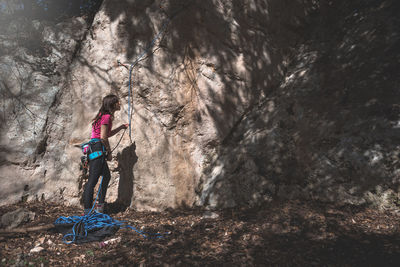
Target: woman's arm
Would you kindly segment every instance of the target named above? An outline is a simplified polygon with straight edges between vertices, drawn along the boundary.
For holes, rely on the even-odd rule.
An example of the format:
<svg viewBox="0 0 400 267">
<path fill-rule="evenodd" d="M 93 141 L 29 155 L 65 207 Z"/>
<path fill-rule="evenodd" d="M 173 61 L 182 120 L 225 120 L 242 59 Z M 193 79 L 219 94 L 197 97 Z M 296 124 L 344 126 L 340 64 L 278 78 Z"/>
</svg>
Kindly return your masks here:
<svg viewBox="0 0 400 267">
<path fill-rule="evenodd" d="M 115 129 L 111 130 L 110 136 L 109 137 L 113 136 L 114 135 L 120 131 L 120 130 L 125 129 L 127 128 L 129 124 L 123 124 L 121 125 Z"/>
<path fill-rule="evenodd" d="M 108 134 L 107 136 L 108 129 L 108 125 L 106 124 L 102 124 L 104 125 L 101 125 L 100 137 L 102 142 L 105 147 L 107 151 L 107 160 L 111 160 L 112 158 L 112 153 L 108 139 Z"/>
</svg>

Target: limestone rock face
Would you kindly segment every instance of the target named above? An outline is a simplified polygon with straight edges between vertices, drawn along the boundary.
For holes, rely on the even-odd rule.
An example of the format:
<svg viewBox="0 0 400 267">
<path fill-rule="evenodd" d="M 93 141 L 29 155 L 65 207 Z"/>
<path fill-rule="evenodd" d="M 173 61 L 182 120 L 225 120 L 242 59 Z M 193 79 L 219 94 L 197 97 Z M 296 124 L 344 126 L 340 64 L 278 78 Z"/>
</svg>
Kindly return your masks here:
<svg viewBox="0 0 400 267">
<path fill-rule="evenodd" d="M 49 139 L 51 128 L 57 128 L 64 132 L 65 125 L 64 121 L 69 121 L 69 113 L 53 116 L 54 120 L 49 119 L 49 111 L 56 103 L 57 95 L 66 87 L 69 68 L 75 52 L 86 32 L 87 26 L 85 20 L 78 18 L 71 19 L 57 24 L 49 22 L 36 20 L 30 20 L 19 17 L 14 18 L 2 15 L 0 30 L 0 87 L 1 91 L 0 170 L 0 187 L 1 203 L 8 203 L 31 199 L 40 199 L 44 193 L 53 195 L 59 193 L 66 186 L 58 176 L 46 176 L 52 172 L 57 173 L 57 169 L 64 169 L 66 165 L 59 161 L 64 155 L 61 135 L 54 141 Z M 54 158 L 45 157 L 50 147 L 57 147 L 59 154 Z"/>
<path fill-rule="evenodd" d="M 167 5 L 157 5 L 151 1 L 138 3 L 122 0 L 116 6 L 114 1 L 105 1 L 92 26 L 92 33 L 83 44 L 79 57 L 71 67 L 74 79 L 69 90 L 61 97 L 61 102 L 74 99 L 74 107 L 79 107 L 72 113 L 69 146 L 83 141 L 87 137 L 88 124 L 99 108 L 100 99 L 109 92 L 121 96 L 124 108 L 116 116 L 116 125 L 128 120 L 129 70 L 116 62 L 130 63 L 138 62 L 132 68 L 132 118 L 131 141 L 126 133 L 115 153 L 118 165 L 111 163 L 114 177 L 107 200 L 127 202 L 137 209 L 157 210 L 169 207 L 190 206 L 201 204 L 200 197 L 204 189 L 198 186 L 207 179 L 204 174 L 218 153 L 219 148 L 245 113 L 269 90 L 278 85 L 283 75 L 290 50 L 300 38 L 299 33 L 284 30 L 284 20 L 293 29 L 303 30 L 301 23 L 312 6 L 285 5 L 276 0 L 259 11 L 252 0 L 238 4 L 233 1 L 206 1 L 198 2 L 172 1 Z M 278 16 L 281 11 L 284 15 Z"/>
<path fill-rule="evenodd" d="M 121 97 L 122 110 L 115 114 L 114 126 L 128 122 L 129 70 L 116 62 L 121 61 L 129 68 L 130 64 L 136 62 L 132 69 L 131 82 L 131 102 L 132 112 L 130 137 L 128 131 L 122 137 L 122 132 L 111 140 L 112 148 L 123 138 L 114 152 L 114 159 L 109 165 L 113 176 L 106 201 L 124 203 L 140 210 L 158 210 L 170 207 L 190 206 L 201 204 L 200 197 L 203 190 L 199 185 L 205 180 L 204 174 L 227 136 L 231 134 L 232 129 L 242 117 L 269 89 L 278 84 L 283 75 L 291 49 L 301 37 L 293 29 L 303 30 L 301 22 L 313 7 L 294 4 L 289 8 L 277 0 L 258 11 L 253 0 L 238 4 L 230 1 L 200 2 L 171 1 L 167 4 L 158 4 L 151 1 L 119 1 L 117 6 L 114 1 L 105 1 L 92 24 L 90 31 L 71 65 L 65 88 L 61 91 L 49 114 L 50 120 L 59 121 L 59 114 L 68 114 L 68 121 L 63 117 L 62 122 L 64 128 L 48 125 L 50 144 L 57 140 L 57 146 L 47 146 L 43 160 L 60 159 L 63 169 L 52 168 L 47 175 L 71 184 L 63 189 L 62 194 L 67 201 L 78 203 L 84 182 L 79 174 L 78 160 L 80 151 L 76 146 L 89 138 L 91 120 L 99 109 L 102 97 L 111 92 Z M 283 21 L 287 21 L 291 31 L 284 30 Z M 286 15 L 277 16 L 281 11 Z M 275 29 L 269 33 L 268 28 Z"/>
<path fill-rule="evenodd" d="M 398 201 L 399 166 L 398 161 L 398 86 L 399 78 L 392 73 L 398 58 L 398 40 L 397 19 L 390 15 L 393 8 L 389 2 L 376 6 L 357 3 L 333 3 L 329 1 L 285 1 L 279 0 L 247 1 L 127 1 L 105 0 L 90 26 L 80 19 L 71 19 L 63 24 L 49 25 L 40 21 L 16 21 L 2 27 L 10 33 L 13 28 L 26 29 L 40 33 L 40 41 L 23 37 L 34 45 L 29 50 L 15 39 L 2 38 L 0 56 L 3 102 L 1 137 L 1 184 L 10 184 L 1 188 L 1 203 L 42 198 L 79 205 L 86 178 L 79 169 L 80 144 L 89 139 L 91 122 L 100 107 L 102 97 L 110 93 L 120 96 L 122 107 L 115 115 L 113 127 L 130 121 L 131 129 L 112 137 L 113 159 L 109 164 L 112 176 L 107 195 L 107 202 L 116 202 L 140 210 L 158 210 L 198 205 L 218 208 L 258 204 L 276 197 L 317 199 L 357 204 L 370 203 L 379 206 L 394 207 Z M 382 30 L 373 31 L 374 19 L 384 25 Z"/>
<path fill-rule="evenodd" d="M 399 52 L 399 32 L 393 27 L 400 21 L 389 16 L 395 7 L 386 2 L 378 6 L 360 6 L 360 2 L 349 4 L 340 2 L 321 5 L 318 14 L 309 24 L 315 27 L 307 33 L 308 40 L 296 49 L 297 53 L 288 65 L 286 74 L 279 86 L 273 90 L 246 114 L 234 130 L 229 140 L 221 146 L 220 152 L 206 176 L 201 201 L 215 207 L 233 205 L 232 200 L 237 204 L 254 204 L 274 198 L 310 199 L 359 205 L 365 204 L 385 209 L 398 208 L 399 204 L 399 119 L 400 110 L 398 103 L 400 93 L 398 89 L 399 77 L 392 72 L 398 64 Z M 376 24 L 382 25 L 379 29 L 374 29 Z"/>
</svg>

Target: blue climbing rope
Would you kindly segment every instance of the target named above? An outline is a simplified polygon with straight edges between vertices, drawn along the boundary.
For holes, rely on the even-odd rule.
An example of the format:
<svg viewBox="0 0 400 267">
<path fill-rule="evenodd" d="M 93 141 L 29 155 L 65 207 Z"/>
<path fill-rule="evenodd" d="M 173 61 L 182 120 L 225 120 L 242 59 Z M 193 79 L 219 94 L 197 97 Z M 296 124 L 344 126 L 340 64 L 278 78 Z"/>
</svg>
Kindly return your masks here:
<svg viewBox="0 0 400 267">
<path fill-rule="evenodd" d="M 129 129 L 129 136 L 131 140 L 131 121 L 132 117 L 131 102 L 131 96 L 133 99 L 132 92 L 132 72 L 134 67 L 149 51 L 154 45 L 156 41 L 160 38 L 166 29 L 171 20 L 171 18 L 167 18 L 158 34 L 155 36 L 151 42 L 143 52 L 138 56 L 134 62 L 130 64 L 129 71 L 129 81 L 128 102 L 128 109 Z"/>
<path fill-rule="evenodd" d="M 157 34 L 146 48 L 136 59 L 136 60 L 131 63 L 129 67 L 129 81 L 128 102 L 128 109 L 129 131 L 129 135 L 131 141 L 131 121 L 132 117 L 131 102 L 131 96 L 133 99 L 132 92 L 132 73 L 133 69 L 139 62 L 149 51 L 154 45 L 158 39 L 162 36 L 171 20 L 175 17 L 183 10 L 189 6 L 193 0 L 187 3 L 179 9 L 174 12 L 171 16 L 167 17 L 162 25 L 161 29 L 158 34 Z M 118 59 L 118 64 L 126 67 L 125 64 L 120 63 Z"/>
<path fill-rule="evenodd" d="M 160 238 L 164 236 L 158 233 L 154 234 L 146 233 L 137 229 L 123 221 L 116 220 L 105 214 L 94 211 L 93 210 L 97 201 L 99 193 L 101 189 L 103 178 L 102 177 L 96 198 L 91 209 L 88 214 L 81 216 L 60 217 L 53 223 L 56 225 L 73 224 L 72 233 L 65 234 L 63 238 L 64 243 L 69 244 L 74 243 L 79 238 L 86 238 L 91 230 L 106 227 L 128 228 L 133 230 L 144 238 Z M 132 112 L 131 108 L 132 88 L 132 75 L 133 69 L 139 62 L 150 50 L 156 42 L 162 36 L 171 20 L 191 4 L 194 0 L 188 2 L 165 20 L 158 34 L 153 39 L 143 52 L 129 65 L 129 81 L 128 104 L 129 132 L 129 136 L 131 141 L 131 126 Z M 126 67 L 124 63 L 123 65 L 118 59 L 118 64 Z"/>
<path fill-rule="evenodd" d="M 89 232 L 92 230 L 98 229 L 106 227 L 116 227 L 121 229 L 128 228 L 133 230 L 144 238 L 160 238 L 164 237 L 159 233 L 151 234 L 143 232 L 132 226 L 123 221 L 119 221 L 114 219 L 108 215 L 101 213 L 95 212 L 90 214 L 82 216 L 59 217 L 54 224 L 73 224 L 72 233 L 64 234 L 63 241 L 64 243 L 69 244 L 73 243 L 79 239 L 87 237 Z"/>
<path fill-rule="evenodd" d="M 74 216 L 66 217 L 62 216 L 57 219 L 54 223 L 56 225 L 72 225 L 72 232 L 64 235 L 63 239 L 62 239 L 64 243 L 69 244 L 76 242 L 78 239 L 82 239 L 86 238 L 91 230 L 107 227 L 128 228 L 133 230 L 144 238 L 149 238 L 153 239 L 157 238 L 161 238 L 164 236 L 158 233 L 152 234 L 143 232 L 132 226 L 123 221 L 119 221 L 114 219 L 106 214 L 100 213 L 93 210 L 97 201 L 102 184 L 103 180 L 103 176 L 97 193 L 96 198 L 92 207 L 88 214 L 81 216 Z"/>
</svg>

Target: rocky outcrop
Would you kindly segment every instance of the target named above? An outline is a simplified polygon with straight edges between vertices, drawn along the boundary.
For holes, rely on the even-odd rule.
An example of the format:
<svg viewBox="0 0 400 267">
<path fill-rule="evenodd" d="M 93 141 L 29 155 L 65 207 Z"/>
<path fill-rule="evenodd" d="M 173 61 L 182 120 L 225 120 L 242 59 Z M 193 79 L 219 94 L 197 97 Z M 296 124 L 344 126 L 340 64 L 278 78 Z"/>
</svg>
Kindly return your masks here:
<svg viewBox="0 0 400 267">
<path fill-rule="evenodd" d="M 68 84 L 68 75 L 71 63 L 86 32 L 87 26 L 85 20 L 78 18 L 70 19 L 56 24 L 48 21 L 31 20 L 21 17 L 5 16 L 1 15 L 0 46 L 1 129 L 0 157 L 1 203 L 9 203 L 24 200 L 41 199 L 45 193 L 49 195 L 60 194 L 64 185 L 61 178 L 53 176 L 48 177 L 47 174 L 66 167 L 60 160 L 65 156 L 61 136 L 54 140 L 49 138 L 53 127 L 63 131 L 69 118 L 68 113 L 50 117 L 51 108 L 57 104 L 57 97 Z M 53 147 L 57 147 L 58 156 L 46 160 L 47 151 Z"/>
<path fill-rule="evenodd" d="M 314 25 L 307 33 L 307 41 L 298 47 L 296 55 L 288 66 L 285 77 L 280 85 L 263 99 L 249 112 L 242 119 L 205 176 L 207 180 L 203 187 L 202 202 L 216 207 L 237 204 L 253 205 L 276 197 L 298 199 L 315 199 L 332 202 L 373 205 L 379 208 L 397 208 L 399 204 L 399 111 L 399 78 L 393 71 L 398 64 L 399 52 L 399 34 L 395 27 L 400 21 L 391 15 L 396 6 L 390 1 L 372 4 L 339 2 L 322 5 L 309 25 Z"/>
<path fill-rule="evenodd" d="M 126 134 L 115 152 L 118 164 L 111 163 L 115 177 L 109 191 L 108 201 L 124 201 L 138 209 L 155 210 L 171 207 L 201 205 L 199 198 L 203 189 L 199 187 L 205 172 L 219 152 L 221 145 L 248 110 L 252 108 L 265 93 L 277 86 L 283 77 L 291 50 L 301 38 L 300 34 L 304 29 L 302 24 L 312 7 L 280 2 L 266 2 L 263 9 L 256 9 L 256 3 L 249 1 L 240 4 L 222 1 L 206 1 L 198 2 L 174 1 L 159 5 L 152 2 L 121 2 L 116 7 L 113 1 L 105 1 L 92 26 L 92 33 L 82 47 L 79 57 L 72 66 L 72 72 L 75 79 L 69 91 L 62 96 L 61 102 L 73 100 L 76 111 L 72 113 L 72 122 L 69 143 L 72 154 L 73 144 L 81 142 L 87 137 L 88 123 L 97 111 L 101 97 L 110 92 L 120 95 L 124 103 L 124 108 L 116 118 L 117 123 L 127 122 L 128 70 L 116 64 L 117 60 L 124 62 L 135 62 L 142 53 L 148 51 L 133 69 L 132 80 L 133 97 L 132 142 Z M 155 36 L 159 36 L 153 47 L 147 48 Z M 121 188 L 132 188 L 124 193 Z"/>
<path fill-rule="evenodd" d="M 54 49 L 35 58 L 38 67 L 49 65 L 43 79 L 29 80 L 47 96 L 45 103 L 35 110 L 35 102 L 21 101 L 17 93 L 6 95 L 7 111 L 12 111 L 12 103 L 18 103 L 20 108 L 15 116 L 20 122 L 3 117 L 10 130 L 2 129 L 2 145 L 7 152 L 2 155 L 2 181 L 16 176 L 14 190 L 4 190 L 3 203 L 18 200 L 24 193 L 25 199 L 42 198 L 78 204 L 85 181 L 79 170 L 80 144 L 89 138 L 91 120 L 98 110 L 102 96 L 111 93 L 121 96 L 122 108 L 115 118 L 114 125 L 131 121 L 132 130 L 112 138 L 111 147 L 117 146 L 110 167 L 112 175 L 107 201 L 131 206 L 139 210 L 157 210 L 197 205 L 217 208 L 258 204 L 276 197 L 317 199 L 358 204 L 368 203 L 383 207 L 396 207 L 398 200 L 398 109 L 396 84 L 400 81 L 393 72 L 398 61 L 398 21 L 392 13 L 397 7 L 391 0 L 380 3 L 354 3 L 322 1 L 210 1 L 117 1 L 105 0 L 86 35 L 83 26 L 75 28 L 79 19 L 71 20 L 67 26 L 54 25 L 46 30 L 42 22 L 33 22 L 42 34 L 49 32 L 41 42 Z M 19 92 L 16 79 L 12 78 L 3 83 L 2 92 Z M 129 82 L 129 66 L 133 62 L 131 89 L 132 118 L 128 118 Z M 24 142 L 18 142 L 15 135 L 19 124 L 23 126 Z M 19 84 L 34 97 L 44 97 L 28 86 Z M 12 56 L 17 52 L 1 54 L 2 63 Z M 11 77 L 10 72 L 2 71 L 3 77 Z M 31 72 L 39 72 L 33 66 Z"/>
</svg>

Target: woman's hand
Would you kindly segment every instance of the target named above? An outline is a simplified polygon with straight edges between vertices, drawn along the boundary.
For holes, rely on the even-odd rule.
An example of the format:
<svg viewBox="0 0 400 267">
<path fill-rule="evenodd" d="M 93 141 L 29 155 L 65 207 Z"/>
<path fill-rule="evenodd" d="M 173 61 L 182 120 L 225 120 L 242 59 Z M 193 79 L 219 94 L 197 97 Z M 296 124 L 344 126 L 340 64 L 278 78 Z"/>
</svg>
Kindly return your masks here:
<svg viewBox="0 0 400 267">
<path fill-rule="evenodd" d="M 120 126 L 112 130 L 111 131 L 110 135 L 108 137 L 114 136 L 116 134 L 121 130 L 123 129 L 127 129 L 129 125 L 130 124 L 121 124 Z"/>
</svg>

